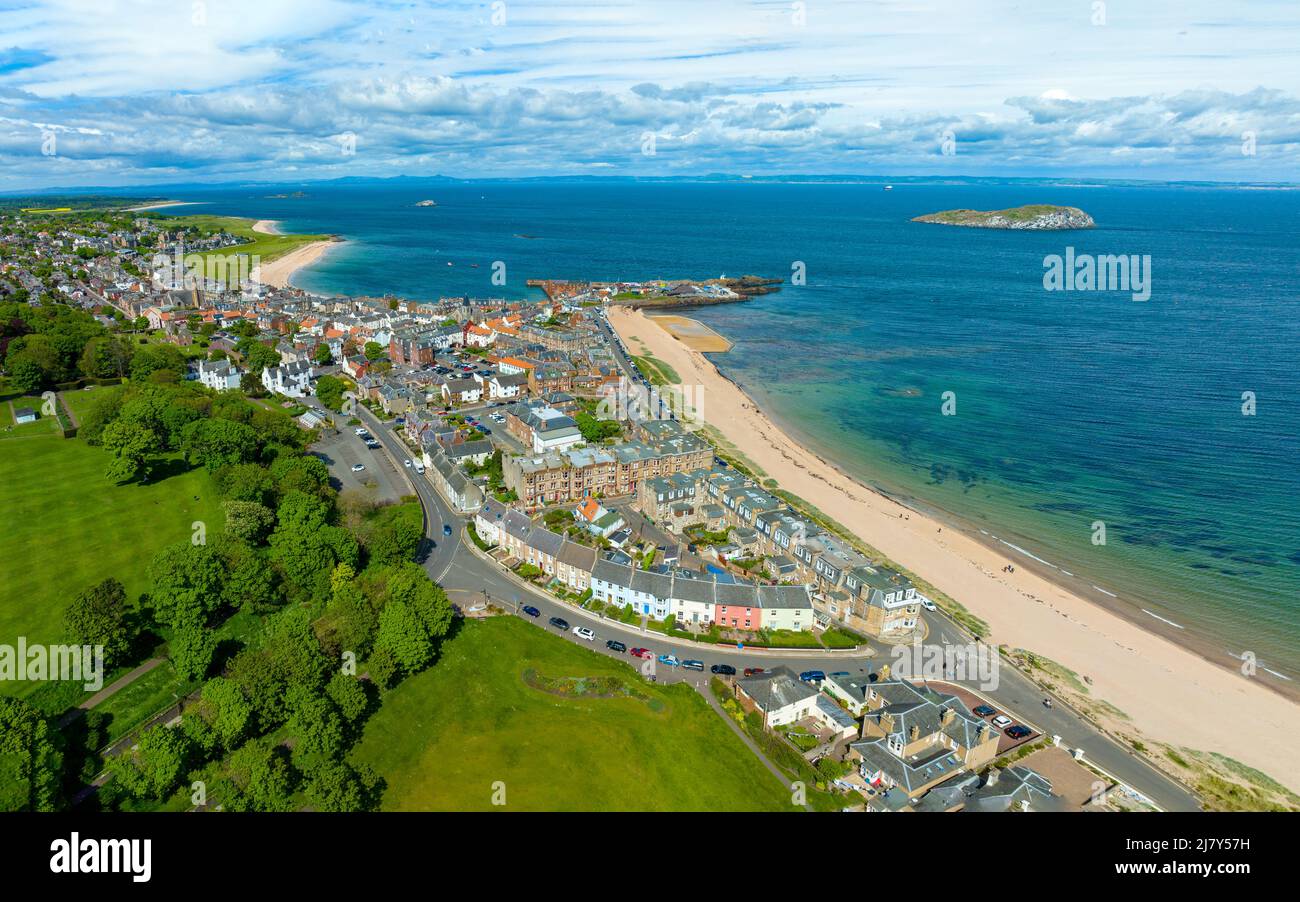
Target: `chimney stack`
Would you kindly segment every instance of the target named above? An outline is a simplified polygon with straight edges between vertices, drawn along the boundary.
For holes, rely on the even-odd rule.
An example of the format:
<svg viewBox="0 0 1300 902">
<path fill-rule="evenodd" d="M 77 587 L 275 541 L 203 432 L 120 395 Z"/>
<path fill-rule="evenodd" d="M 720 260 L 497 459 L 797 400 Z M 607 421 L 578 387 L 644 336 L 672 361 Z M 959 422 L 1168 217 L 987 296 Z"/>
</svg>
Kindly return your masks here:
<svg viewBox="0 0 1300 902">
<path fill-rule="evenodd" d="M 946 706 L 942 711 L 941 716 L 941 723 L 946 726 L 954 722 L 956 714 L 955 709 Z"/>
</svg>

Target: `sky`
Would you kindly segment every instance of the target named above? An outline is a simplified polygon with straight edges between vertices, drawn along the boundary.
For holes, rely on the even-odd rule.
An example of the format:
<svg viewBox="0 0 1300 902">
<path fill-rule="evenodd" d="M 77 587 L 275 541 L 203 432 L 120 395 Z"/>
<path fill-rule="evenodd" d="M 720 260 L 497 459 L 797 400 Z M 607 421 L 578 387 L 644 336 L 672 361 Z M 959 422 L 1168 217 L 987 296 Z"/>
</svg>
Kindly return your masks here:
<svg viewBox="0 0 1300 902">
<path fill-rule="evenodd" d="M 1269 182 L 1300 181 L 1300 3 L 1295 0 L 800 0 L 592 0 L 588 2 L 353 2 L 349 0 L 0 0 L 0 190 L 209 182 L 287 182 L 354 176 L 522 177 L 568 175 L 832 174 L 1005 176 Z"/>
</svg>

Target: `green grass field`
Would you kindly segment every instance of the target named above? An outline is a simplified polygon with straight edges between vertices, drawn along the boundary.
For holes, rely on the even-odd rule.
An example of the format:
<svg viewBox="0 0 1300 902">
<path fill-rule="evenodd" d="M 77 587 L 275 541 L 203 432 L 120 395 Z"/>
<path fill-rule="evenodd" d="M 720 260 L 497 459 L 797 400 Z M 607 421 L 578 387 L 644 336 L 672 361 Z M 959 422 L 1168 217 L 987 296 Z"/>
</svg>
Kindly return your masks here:
<svg viewBox="0 0 1300 902">
<path fill-rule="evenodd" d="M 239 237 L 250 239 L 251 243 L 204 255 L 224 258 L 240 255 L 257 256 L 264 262 L 269 262 L 309 243 L 325 240 L 331 236 L 320 234 L 297 234 L 269 235 L 253 231 L 254 220 L 246 218 L 204 215 L 168 216 L 167 221 L 175 220 L 184 225 L 191 225 L 208 230 L 224 230 Z"/>
<path fill-rule="evenodd" d="M 352 755 L 355 761 L 371 765 L 388 783 L 383 807 L 394 810 L 492 810 L 493 783 L 505 783 L 506 810 L 585 811 L 630 810 L 794 810 L 787 791 L 696 692 L 686 685 L 649 685 L 629 666 L 581 648 L 516 619 L 501 617 L 466 623 L 433 667 L 388 692 Z M 546 678 L 615 678 L 642 697 L 571 697 L 532 687 L 524 679 L 531 672 Z"/>
<path fill-rule="evenodd" d="M 70 599 L 81 590 L 111 575 L 121 580 L 131 601 L 147 588 L 146 567 L 153 554 L 166 544 L 190 538 L 192 522 L 204 521 L 210 536 L 220 530 L 225 519 L 211 478 L 204 469 L 161 475 L 157 472 L 184 466 L 175 461 L 159 461 L 154 483 L 114 486 L 104 475 L 109 459 L 102 449 L 51 434 L 10 438 L 0 444 L 0 546 L 5 552 L 5 578 L 0 583 L 0 642 L 13 643 L 20 634 L 33 643 L 62 639 L 62 614 Z M 26 695 L 37 684 L 9 683 L 1 691 Z"/>
<path fill-rule="evenodd" d="M 653 356 L 647 355 L 643 356 L 633 356 L 633 359 L 652 384 L 657 386 L 670 385 L 677 385 L 681 383 L 680 377 L 673 368 L 666 363 Z"/>
</svg>

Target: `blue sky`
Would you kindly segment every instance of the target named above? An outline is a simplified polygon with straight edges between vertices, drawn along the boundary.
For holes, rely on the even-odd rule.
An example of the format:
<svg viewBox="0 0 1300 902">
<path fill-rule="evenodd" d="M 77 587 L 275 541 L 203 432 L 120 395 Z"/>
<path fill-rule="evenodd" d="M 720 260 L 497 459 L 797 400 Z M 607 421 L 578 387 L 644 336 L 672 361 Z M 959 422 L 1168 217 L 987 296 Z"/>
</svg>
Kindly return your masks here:
<svg viewBox="0 0 1300 902">
<path fill-rule="evenodd" d="M 1154 2 L 1150 0 L 803 0 L 620 0 L 616 2 L 351 2 L 347 0 L 0 0 L 0 189 L 435 174 L 459 176 L 765 174 L 993 175 L 1295 181 L 1300 164 L 1300 3 L 1290 0 Z"/>
</svg>

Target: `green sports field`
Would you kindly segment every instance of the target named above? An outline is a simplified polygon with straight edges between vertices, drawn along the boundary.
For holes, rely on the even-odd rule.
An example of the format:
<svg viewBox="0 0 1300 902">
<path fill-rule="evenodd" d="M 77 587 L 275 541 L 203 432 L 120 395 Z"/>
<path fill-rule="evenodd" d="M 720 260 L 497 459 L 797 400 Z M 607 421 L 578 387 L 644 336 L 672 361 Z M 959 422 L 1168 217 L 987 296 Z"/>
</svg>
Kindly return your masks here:
<svg viewBox="0 0 1300 902">
<path fill-rule="evenodd" d="M 432 667 L 388 692 L 353 753 L 354 761 L 370 764 L 388 783 L 383 807 L 394 810 L 493 810 L 494 783 L 504 784 L 505 805 L 495 810 L 524 811 L 685 810 L 794 810 L 788 792 L 691 687 L 649 685 L 629 666 L 577 646 L 522 620 L 499 617 L 466 624 L 444 648 L 445 656 Z M 621 685 L 634 694 L 599 697 L 556 693 L 554 681 L 562 678 L 607 679 L 601 686 Z"/>
<path fill-rule="evenodd" d="M 111 576 L 121 580 L 132 603 L 147 586 L 145 568 L 154 553 L 166 544 L 190 538 L 192 522 L 204 521 L 211 536 L 225 521 L 212 480 L 205 470 L 185 471 L 179 460 L 159 461 L 153 482 L 143 485 L 114 485 L 104 476 L 109 457 L 102 449 L 50 433 L 30 433 L 0 438 L 0 543 L 3 577 L 0 581 L 0 643 L 13 643 L 19 635 L 34 643 L 62 639 L 62 614 L 70 599 L 83 588 Z M 26 694 L 36 683 L 0 683 L 0 692 Z"/>
</svg>

